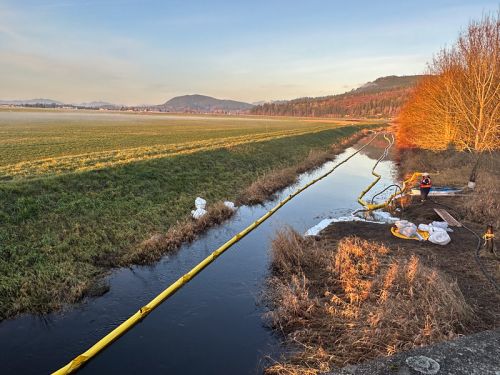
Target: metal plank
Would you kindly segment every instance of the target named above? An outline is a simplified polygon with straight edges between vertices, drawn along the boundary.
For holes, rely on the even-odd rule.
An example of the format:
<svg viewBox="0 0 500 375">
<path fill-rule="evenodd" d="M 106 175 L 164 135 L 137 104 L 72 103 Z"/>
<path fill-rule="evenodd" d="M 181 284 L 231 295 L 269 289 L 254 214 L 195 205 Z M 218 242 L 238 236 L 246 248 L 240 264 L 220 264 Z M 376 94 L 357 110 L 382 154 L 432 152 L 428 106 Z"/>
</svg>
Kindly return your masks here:
<svg viewBox="0 0 500 375">
<path fill-rule="evenodd" d="M 444 209 L 442 209 L 434 208 L 434 210 L 443 220 L 447 222 L 449 226 L 453 226 L 462 227 L 462 224 L 457 220 L 449 213 Z"/>
</svg>

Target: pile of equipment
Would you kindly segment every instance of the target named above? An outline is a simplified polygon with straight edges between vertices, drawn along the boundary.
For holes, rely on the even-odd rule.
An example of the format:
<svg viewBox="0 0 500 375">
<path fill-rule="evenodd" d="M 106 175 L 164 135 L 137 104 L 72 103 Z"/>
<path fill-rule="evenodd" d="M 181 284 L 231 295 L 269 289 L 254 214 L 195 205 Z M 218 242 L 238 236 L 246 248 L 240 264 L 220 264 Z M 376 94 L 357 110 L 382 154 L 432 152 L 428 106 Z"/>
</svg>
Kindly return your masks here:
<svg viewBox="0 0 500 375">
<path fill-rule="evenodd" d="M 448 223 L 444 221 L 434 221 L 428 224 L 421 224 L 417 225 L 406 220 L 398 220 L 391 229 L 392 234 L 398 238 L 422 241 L 427 241 L 444 246 L 451 242 L 451 239 L 448 233 L 454 231 L 448 227 Z"/>
</svg>

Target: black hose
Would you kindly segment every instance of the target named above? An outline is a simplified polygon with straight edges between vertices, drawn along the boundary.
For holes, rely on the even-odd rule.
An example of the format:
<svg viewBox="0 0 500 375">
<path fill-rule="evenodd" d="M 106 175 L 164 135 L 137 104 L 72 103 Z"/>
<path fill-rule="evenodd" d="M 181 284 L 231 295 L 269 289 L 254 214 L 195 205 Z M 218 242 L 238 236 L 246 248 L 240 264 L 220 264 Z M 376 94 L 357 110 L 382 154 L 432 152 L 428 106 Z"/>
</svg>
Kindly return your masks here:
<svg viewBox="0 0 500 375">
<path fill-rule="evenodd" d="M 487 271 L 480 259 L 479 255 L 482 245 L 482 240 L 481 236 L 471 229 L 462 223 L 462 227 L 468 231 L 472 234 L 477 238 L 477 246 L 475 252 L 475 259 L 481 271 L 486 278 L 496 290 L 498 294 L 500 292 L 500 288 L 496 281 Z M 442 203 L 436 201 L 432 199 L 428 199 L 432 202 L 438 205 L 440 205 L 454 211 L 456 213 L 461 216 L 461 214 L 454 208 Z"/>
<path fill-rule="evenodd" d="M 402 188 L 397 184 L 393 184 L 389 185 L 381 191 L 374 195 L 371 199 L 371 204 L 373 204 L 375 197 L 379 196 L 381 194 L 387 190 L 392 187 L 396 187 L 396 192 L 398 188 L 399 189 L 401 196 L 403 193 Z"/>
<path fill-rule="evenodd" d="M 372 173 L 374 173 L 374 171 L 378 165 L 388 154 L 390 149 L 393 145 L 395 143 L 395 139 L 393 134 L 391 134 L 391 139 L 387 138 L 386 139 L 389 143 L 378 160 L 376 162 L 372 169 Z M 374 200 L 374 198 L 386 191 L 388 189 L 392 187 L 396 187 L 396 192 L 398 188 L 399 189 L 401 196 L 403 193 L 402 189 L 399 185 L 395 184 L 391 184 L 375 195 L 371 198 L 371 204 L 373 204 Z M 372 210 L 364 208 L 360 208 L 362 209 L 355 210 L 351 215 L 356 215 L 357 213 L 364 212 L 369 212 Z"/>
</svg>

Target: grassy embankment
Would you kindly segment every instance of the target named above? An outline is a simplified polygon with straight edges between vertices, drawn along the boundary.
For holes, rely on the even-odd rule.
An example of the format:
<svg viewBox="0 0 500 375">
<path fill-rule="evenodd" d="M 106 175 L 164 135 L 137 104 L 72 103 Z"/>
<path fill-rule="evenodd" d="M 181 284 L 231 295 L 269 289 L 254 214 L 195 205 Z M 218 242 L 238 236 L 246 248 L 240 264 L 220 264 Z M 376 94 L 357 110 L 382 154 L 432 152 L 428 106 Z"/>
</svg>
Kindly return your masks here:
<svg viewBox="0 0 500 375">
<path fill-rule="evenodd" d="M 458 334 L 474 332 L 479 329 L 494 328 L 497 310 L 487 303 L 495 304 L 495 295 L 491 296 L 491 286 L 475 266 L 474 253 L 475 239 L 457 229 L 449 249 L 426 248 L 420 243 L 398 243 L 390 233 L 375 223 L 372 228 L 363 227 L 366 233 L 356 235 L 367 240 L 351 237 L 338 227 L 332 228 L 339 238 L 332 238 L 331 233 L 324 233 L 318 241 L 303 238 L 293 231 L 279 231 L 272 247 L 272 274 L 267 291 L 270 310 L 268 314 L 270 325 L 282 333 L 292 352 L 279 362 L 275 362 L 265 371 L 269 374 L 306 375 L 327 371 L 334 366 L 342 366 L 453 338 Z M 500 171 L 497 152 L 483 155 L 474 192 L 465 191 L 465 196 L 447 199 L 446 203 L 454 206 L 469 225 L 479 231 L 489 224 L 498 225 Z M 477 157 L 468 153 L 454 151 L 432 152 L 425 150 L 400 150 L 400 171 L 403 176 L 418 171 L 430 171 L 435 185 L 465 187 Z M 432 216 L 432 208 L 425 209 L 426 205 L 415 205 L 406 215 L 414 215 L 417 223 Z M 495 260 L 488 256 L 482 261 L 493 262 L 487 264 L 488 273 L 495 274 Z M 350 228 L 350 233 L 356 233 L 356 228 Z"/>
<path fill-rule="evenodd" d="M 57 121 L 51 118 L 45 122 L 30 118 L 26 124 L 0 123 L 3 136 L 0 144 L 2 181 L 0 188 L 0 320 L 21 312 L 46 312 L 76 301 L 89 292 L 97 279 L 111 267 L 139 261 L 136 250 L 140 248 L 139 254 L 158 239 L 158 233 L 171 233 L 179 221 L 189 225 L 194 232 L 219 221 L 230 213 L 217 211 L 203 223 L 196 225 L 184 219 L 192 208 L 195 196 L 204 196 L 210 203 L 226 199 L 235 200 L 244 188 L 268 171 L 297 164 L 307 156 L 312 149 L 322 149 L 360 130 L 363 126 L 341 126 L 330 123 L 316 124 L 290 120 L 275 121 L 222 119 L 176 119 L 174 124 L 153 120 L 134 119 L 135 126 L 129 118 L 84 124 L 88 119 Z M 158 155 L 153 153 L 167 144 L 189 143 L 189 136 L 196 142 L 203 138 L 214 141 L 209 149 L 196 150 L 189 154 L 175 153 Z M 48 168 L 40 165 L 39 160 L 57 160 L 68 155 L 70 161 L 61 168 L 55 162 Z M 148 148 L 140 157 L 122 158 L 129 151 L 135 154 L 138 148 Z M 238 143 L 224 136 L 240 137 L 242 133 L 250 138 Z M 95 150 L 106 153 L 107 160 L 102 164 L 102 154 L 95 155 Z"/>
</svg>

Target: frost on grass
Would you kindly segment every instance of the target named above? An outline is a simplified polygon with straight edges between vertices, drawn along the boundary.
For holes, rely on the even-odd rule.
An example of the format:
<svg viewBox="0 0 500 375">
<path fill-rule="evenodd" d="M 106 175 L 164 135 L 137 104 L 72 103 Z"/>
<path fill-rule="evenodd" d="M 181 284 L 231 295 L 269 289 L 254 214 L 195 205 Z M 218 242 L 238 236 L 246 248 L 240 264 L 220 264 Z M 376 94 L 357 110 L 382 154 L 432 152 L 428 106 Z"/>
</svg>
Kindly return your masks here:
<svg viewBox="0 0 500 375">
<path fill-rule="evenodd" d="M 472 318 L 472 310 L 466 303 L 457 285 L 435 270 L 423 265 L 418 257 L 398 258 L 391 256 L 390 250 L 382 244 L 367 241 L 354 237 L 345 238 L 336 245 L 327 242 L 304 238 L 292 230 L 288 229 L 278 233 L 272 244 L 272 261 L 273 275 L 269 281 L 267 298 L 270 308 L 267 317 L 269 324 L 283 334 L 291 352 L 279 362 L 274 363 L 266 369 L 266 374 L 315 374 L 331 369 L 332 365 L 339 366 L 350 364 L 449 339 L 465 331 Z"/>
</svg>

